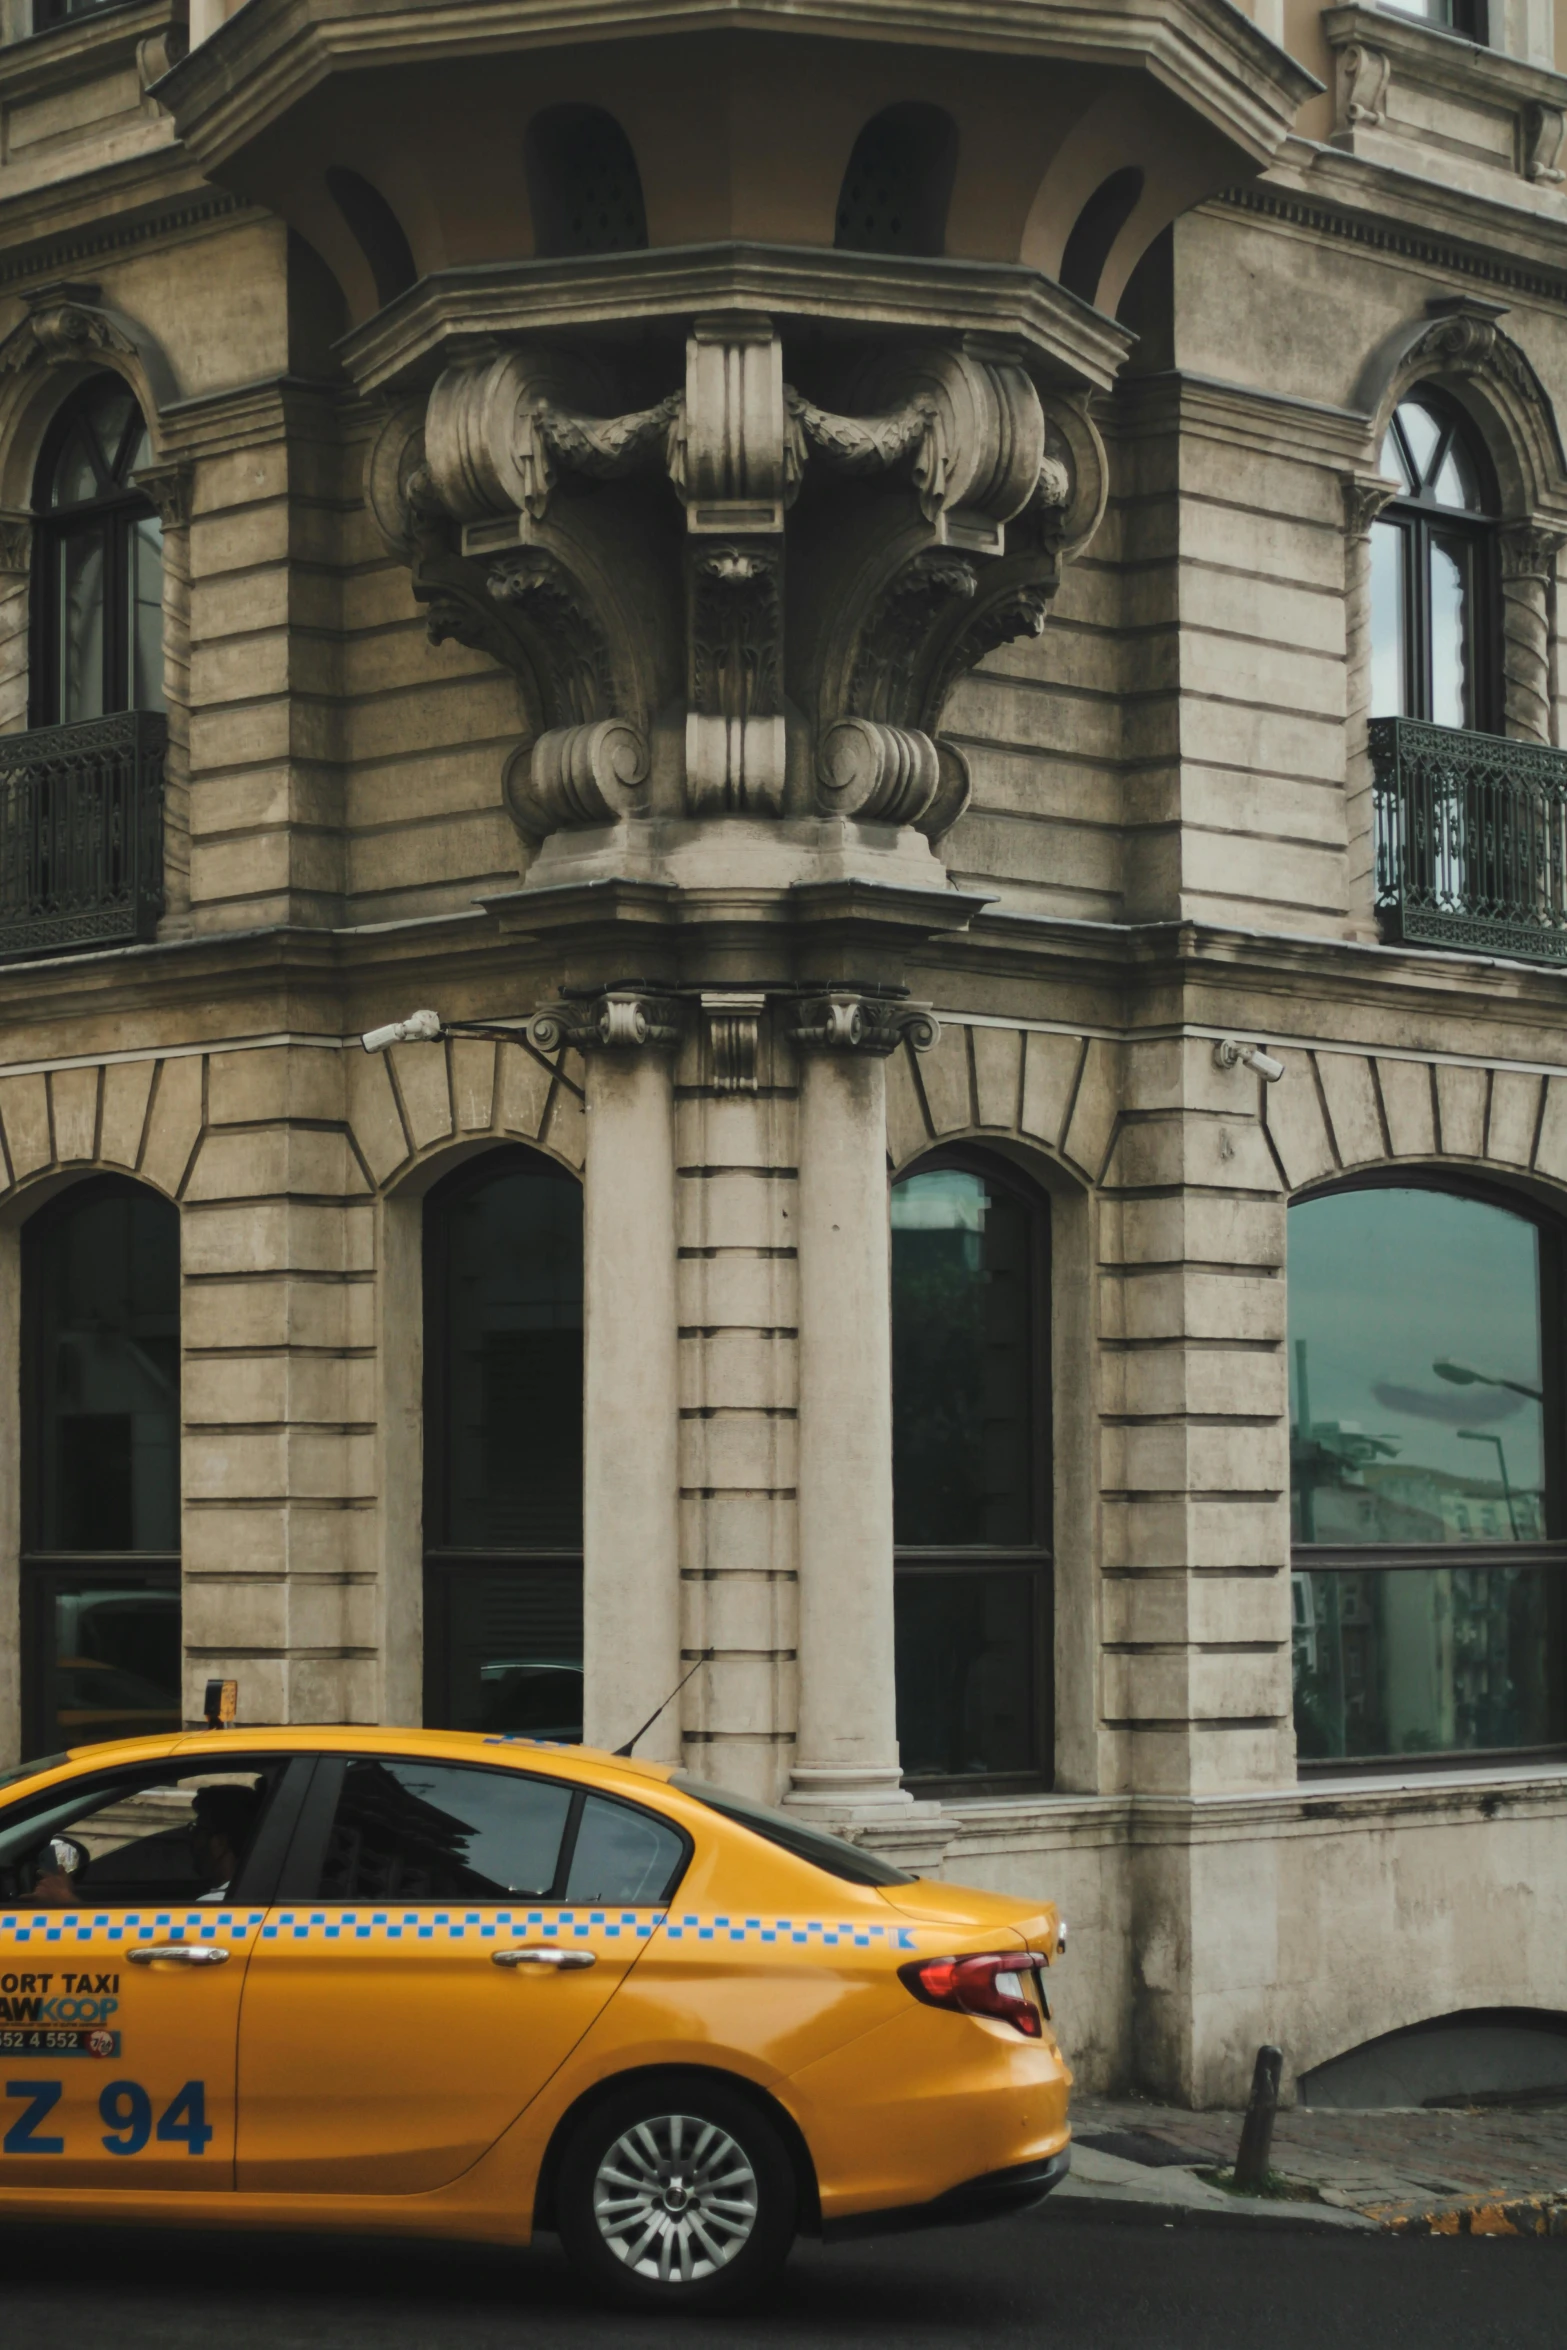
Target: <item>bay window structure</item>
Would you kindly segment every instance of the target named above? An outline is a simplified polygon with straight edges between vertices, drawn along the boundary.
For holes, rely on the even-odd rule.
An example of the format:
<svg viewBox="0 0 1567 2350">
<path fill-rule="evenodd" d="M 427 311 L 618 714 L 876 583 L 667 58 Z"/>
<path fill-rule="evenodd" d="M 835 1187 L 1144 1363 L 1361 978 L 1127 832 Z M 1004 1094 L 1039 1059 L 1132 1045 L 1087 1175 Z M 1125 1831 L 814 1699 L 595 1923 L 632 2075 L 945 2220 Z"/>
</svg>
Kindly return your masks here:
<svg viewBox="0 0 1567 2350">
<path fill-rule="evenodd" d="M 892 1266 L 895 1588 L 897 1727 L 903 1776 L 914 1783 L 995 1787 L 1039 1785 L 1050 1777 L 1052 1609 L 1049 1464 L 1049 1204 L 1023 1178 L 977 1155 L 953 1152 L 922 1160 L 892 1194 Z"/>
<path fill-rule="evenodd" d="M 1296 1203 L 1288 1217 L 1295 1719 L 1300 1763 L 1551 1750 L 1567 1744 L 1567 1557 L 1562 1503 L 1562 1243 L 1557 1226 L 1504 1197 L 1404 1182 L 1334 1191 Z"/>
<path fill-rule="evenodd" d="M 76 1184 L 30 1219 L 23 1232 L 22 1567 L 24 1751 L 35 1753 L 177 1729 L 181 1724 L 179 1218 L 173 1205 L 143 1185 L 111 1176 Z"/>
<path fill-rule="evenodd" d="M 506 1148 L 468 1164 L 432 1191 L 425 1204 L 425 1714 L 429 1725 L 579 1740 L 582 1726 L 582 1403 L 583 1325 L 582 1193 L 579 1184 L 541 1154 Z"/>
</svg>

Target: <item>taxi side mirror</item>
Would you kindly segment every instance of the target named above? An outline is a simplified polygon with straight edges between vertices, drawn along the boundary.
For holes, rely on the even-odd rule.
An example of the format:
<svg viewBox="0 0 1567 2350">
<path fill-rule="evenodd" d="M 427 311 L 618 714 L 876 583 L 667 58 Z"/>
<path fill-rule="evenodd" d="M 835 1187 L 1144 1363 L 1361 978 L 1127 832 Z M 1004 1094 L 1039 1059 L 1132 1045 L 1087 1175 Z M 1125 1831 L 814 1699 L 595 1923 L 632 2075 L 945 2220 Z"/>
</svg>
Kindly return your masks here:
<svg viewBox="0 0 1567 2350">
<path fill-rule="evenodd" d="M 49 1839 L 48 1852 L 53 1871 L 68 1877 L 73 1876 L 85 1866 L 87 1855 L 84 1847 L 68 1837 L 58 1836 Z"/>
</svg>

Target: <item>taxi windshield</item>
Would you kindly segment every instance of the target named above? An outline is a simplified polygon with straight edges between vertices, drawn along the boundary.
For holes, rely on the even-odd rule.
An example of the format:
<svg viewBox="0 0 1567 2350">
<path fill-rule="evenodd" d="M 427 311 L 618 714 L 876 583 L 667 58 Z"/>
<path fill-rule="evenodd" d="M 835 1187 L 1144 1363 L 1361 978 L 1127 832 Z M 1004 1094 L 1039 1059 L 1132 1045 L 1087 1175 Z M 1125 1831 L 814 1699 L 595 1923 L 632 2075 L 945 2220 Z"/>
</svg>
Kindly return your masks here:
<svg viewBox="0 0 1567 2350">
<path fill-rule="evenodd" d="M 732 1821 L 843 1881 L 874 1886 L 902 1886 L 916 1880 L 890 1864 L 828 1832 L 812 1826 L 784 1812 L 675 1771 L 669 1783 Z"/>
</svg>

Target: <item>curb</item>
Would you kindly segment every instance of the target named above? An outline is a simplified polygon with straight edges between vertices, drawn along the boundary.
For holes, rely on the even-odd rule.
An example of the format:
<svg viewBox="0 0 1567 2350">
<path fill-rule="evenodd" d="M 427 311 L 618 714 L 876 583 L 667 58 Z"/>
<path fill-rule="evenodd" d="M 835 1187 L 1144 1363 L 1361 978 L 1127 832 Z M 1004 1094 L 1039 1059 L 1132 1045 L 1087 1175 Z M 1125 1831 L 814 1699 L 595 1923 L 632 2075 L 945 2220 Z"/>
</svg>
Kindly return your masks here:
<svg viewBox="0 0 1567 2350">
<path fill-rule="evenodd" d="M 1134 2189 L 1070 2186 L 1059 2189 L 1031 2215 L 1045 2221 L 1092 2217 L 1122 2224 L 1146 2225 L 1151 2222 L 1185 2229 L 1244 2230 L 1263 2228 L 1301 2233 L 1388 2233 L 1389 2221 L 1330 2206 L 1281 2200 L 1226 2198 L 1226 2208 L 1143 2196 Z M 1563 2212 L 1563 2232 L 1567 2234 L 1567 2209 Z"/>
<path fill-rule="evenodd" d="M 1416 2214 L 1385 2207 L 1373 2207 L 1371 2215 L 1383 2231 L 1404 2236 L 1567 2236 L 1567 2196 L 1543 2196 L 1504 2201 L 1476 2202 Z"/>
</svg>

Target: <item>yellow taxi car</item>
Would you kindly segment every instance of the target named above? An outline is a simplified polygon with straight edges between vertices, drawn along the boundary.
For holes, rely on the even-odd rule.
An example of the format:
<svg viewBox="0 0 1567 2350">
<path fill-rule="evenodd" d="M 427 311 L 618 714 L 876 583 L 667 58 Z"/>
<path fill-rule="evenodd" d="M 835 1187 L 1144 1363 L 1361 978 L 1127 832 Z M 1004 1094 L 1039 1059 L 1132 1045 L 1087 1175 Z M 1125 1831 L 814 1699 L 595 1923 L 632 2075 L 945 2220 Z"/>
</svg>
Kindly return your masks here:
<svg viewBox="0 0 1567 2350">
<path fill-rule="evenodd" d="M 666 1768 L 586 1750 L 476 1734 L 299 1728 L 143 1738 L 31 1763 L 0 1786 L 0 2218 L 114 2214 L 145 2222 L 368 2228 L 520 2243 L 551 2228 L 592 2283 L 622 2301 L 670 2307 L 722 2304 L 755 2294 L 802 2230 L 829 2235 L 1013 2208 L 1048 2191 L 1068 2168 L 1068 2072 L 1051 2030 L 1043 1974 L 1064 1942 L 1054 1909 L 908 1876 L 841 1839 Z"/>
</svg>

